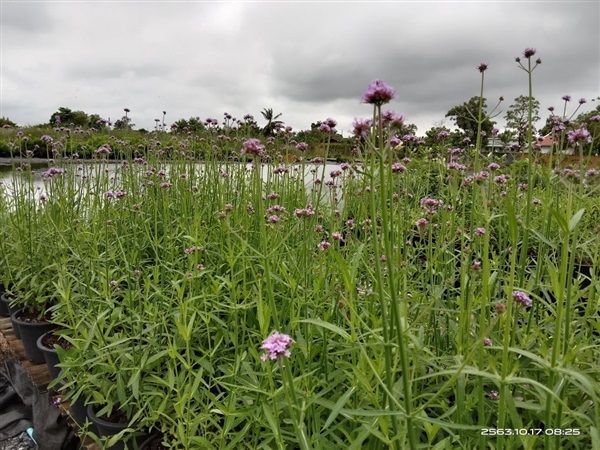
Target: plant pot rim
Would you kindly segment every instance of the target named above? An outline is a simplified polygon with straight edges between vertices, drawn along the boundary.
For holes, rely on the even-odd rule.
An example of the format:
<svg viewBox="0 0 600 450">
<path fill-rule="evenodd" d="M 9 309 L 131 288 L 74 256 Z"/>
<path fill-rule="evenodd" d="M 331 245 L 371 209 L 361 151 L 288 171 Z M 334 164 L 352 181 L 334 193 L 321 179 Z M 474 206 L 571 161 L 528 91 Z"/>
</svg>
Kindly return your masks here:
<svg viewBox="0 0 600 450">
<path fill-rule="evenodd" d="M 122 424 L 108 421 L 104 420 L 97 416 L 95 411 L 95 407 L 100 406 L 97 404 L 87 404 L 87 411 L 88 415 L 92 421 L 102 426 L 109 427 L 120 427 L 127 428 L 129 427 L 129 423 Z"/>
<path fill-rule="evenodd" d="M 35 327 L 38 326 L 42 327 L 47 326 L 50 324 L 54 325 L 50 321 L 36 322 L 28 322 L 20 320 L 17 316 L 24 312 L 23 311 L 22 309 L 18 309 L 11 315 L 11 319 L 17 322 L 21 325 L 22 324 L 29 326 Z"/>
<path fill-rule="evenodd" d="M 43 340 L 48 334 L 53 333 L 57 330 L 55 329 L 51 329 L 53 330 L 49 330 L 41 335 L 37 340 L 37 346 L 42 350 L 54 353 L 56 353 L 56 349 L 48 347 L 43 344 Z"/>
<path fill-rule="evenodd" d="M 156 432 L 151 434 L 139 445 L 140 450 L 141 449 L 145 449 L 155 438 L 162 436 L 160 432 Z"/>
</svg>

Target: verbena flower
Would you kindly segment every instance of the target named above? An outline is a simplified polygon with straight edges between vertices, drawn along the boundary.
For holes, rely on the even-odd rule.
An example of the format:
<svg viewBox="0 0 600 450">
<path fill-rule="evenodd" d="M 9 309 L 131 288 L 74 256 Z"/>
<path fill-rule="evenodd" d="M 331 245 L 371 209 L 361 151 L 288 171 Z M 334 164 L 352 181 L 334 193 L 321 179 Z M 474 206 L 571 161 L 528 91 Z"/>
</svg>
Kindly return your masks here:
<svg viewBox="0 0 600 450">
<path fill-rule="evenodd" d="M 295 342 L 289 335 L 283 334 L 276 331 L 264 340 L 260 348 L 266 352 L 260 357 L 264 362 L 268 359 L 275 360 L 285 357 L 289 358 L 291 355 L 290 348 Z"/>
<path fill-rule="evenodd" d="M 396 126 L 400 127 L 403 125 L 404 121 L 404 116 L 401 115 L 392 110 L 389 110 L 382 113 L 382 120 L 383 124 L 392 126 Z"/>
<path fill-rule="evenodd" d="M 363 92 L 362 99 L 363 103 L 371 104 L 380 106 L 389 102 L 395 97 L 396 93 L 394 89 L 390 87 L 381 80 L 373 80 L 369 85 L 364 93 Z"/>
<path fill-rule="evenodd" d="M 521 291 L 514 291 L 512 295 L 514 300 L 519 303 L 520 303 L 524 306 L 527 307 L 531 306 L 532 302 L 528 295 Z"/>
<path fill-rule="evenodd" d="M 261 144 L 260 139 L 252 138 L 247 140 L 243 143 L 243 147 L 240 153 L 243 154 L 247 154 L 259 156 L 264 156 L 265 146 Z"/>
<path fill-rule="evenodd" d="M 485 72 L 487 70 L 488 66 L 488 64 L 486 63 L 481 63 L 477 68 L 480 72 L 481 73 Z"/>
<path fill-rule="evenodd" d="M 403 165 L 398 163 L 394 163 L 391 168 L 393 173 L 404 172 L 408 171 L 407 170 L 406 166 Z"/>
<path fill-rule="evenodd" d="M 416 226 L 421 228 L 426 226 L 429 222 L 426 218 L 421 218 L 416 221 Z"/>
<path fill-rule="evenodd" d="M 322 241 L 322 242 L 318 244 L 318 248 L 320 251 L 324 251 L 328 249 L 331 245 L 332 244 L 326 241 Z"/>
<path fill-rule="evenodd" d="M 536 49 L 531 48 L 527 48 L 523 51 L 523 55 L 524 57 L 529 59 L 530 58 L 536 54 Z"/>
<path fill-rule="evenodd" d="M 352 132 L 353 132 L 355 136 L 367 136 L 371 130 L 371 126 L 372 122 L 370 119 L 355 119 L 352 123 L 353 128 Z"/>
<path fill-rule="evenodd" d="M 580 127 L 575 130 L 571 131 L 567 133 L 567 139 L 570 143 L 574 144 L 583 143 L 592 143 L 592 138 L 590 134 L 586 128 L 585 125 L 581 125 Z"/>
</svg>

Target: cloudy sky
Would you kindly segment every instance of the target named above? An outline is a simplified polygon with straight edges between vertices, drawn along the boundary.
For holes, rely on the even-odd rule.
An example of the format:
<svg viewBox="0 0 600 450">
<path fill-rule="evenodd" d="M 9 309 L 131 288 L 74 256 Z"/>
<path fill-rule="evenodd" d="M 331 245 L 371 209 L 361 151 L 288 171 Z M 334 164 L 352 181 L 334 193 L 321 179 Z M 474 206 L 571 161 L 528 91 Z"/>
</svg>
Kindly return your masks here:
<svg viewBox="0 0 600 450">
<path fill-rule="evenodd" d="M 53 1 L 1 0 L 0 114 L 23 126 L 47 122 L 54 111 L 62 106 L 116 120 L 127 107 L 137 128 L 154 129 L 156 119 L 166 110 L 166 122 L 193 117 L 222 119 L 225 111 L 239 118 L 252 113 L 261 125 L 265 124 L 259 111 L 271 107 L 294 130 L 309 129 L 311 122 L 331 117 L 339 121 L 338 130 L 349 133 L 354 117 L 369 117 L 373 111 L 359 99 L 370 81 L 380 78 L 397 90 L 397 98 L 388 106 L 419 127 L 419 135 L 443 120 L 447 110 L 479 94 L 481 76 L 476 67 L 482 62 L 489 64 L 483 93 L 491 105 L 502 95 L 505 99 L 498 123 L 516 96 L 527 94 L 527 75 L 514 61 L 526 47 L 535 48 L 543 63 L 534 71 L 534 96 L 540 101 L 544 118 L 550 105 L 562 111 L 562 95 L 573 96 L 567 111 L 574 110 L 580 97 L 588 100 L 582 110 L 591 110 L 597 105 L 589 100 L 600 96 L 600 2 L 596 1 L 497 1 L 342 2 L 286 1 Z"/>
</svg>

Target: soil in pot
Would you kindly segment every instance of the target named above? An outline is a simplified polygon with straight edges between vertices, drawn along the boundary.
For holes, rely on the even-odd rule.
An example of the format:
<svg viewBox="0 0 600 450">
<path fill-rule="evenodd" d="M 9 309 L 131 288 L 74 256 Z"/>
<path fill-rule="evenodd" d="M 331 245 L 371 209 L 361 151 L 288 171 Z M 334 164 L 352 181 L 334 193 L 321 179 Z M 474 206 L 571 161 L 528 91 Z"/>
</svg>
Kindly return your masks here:
<svg viewBox="0 0 600 450">
<path fill-rule="evenodd" d="M 139 450 L 168 450 L 167 447 L 163 446 L 161 442 L 163 438 L 162 434 L 153 434 L 146 440 L 140 445 Z"/>
<path fill-rule="evenodd" d="M 18 327 L 25 352 L 29 360 L 33 363 L 39 364 L 46 363 L 45 354 L 37 347 L 37 342 L 41 335 L 56 328 L 56 326 L 49 321 L 49 315 L 39 319 L 36 314 L 25 312 L 18 310 L 11 317 L 13 324 Z"/>
</svg>

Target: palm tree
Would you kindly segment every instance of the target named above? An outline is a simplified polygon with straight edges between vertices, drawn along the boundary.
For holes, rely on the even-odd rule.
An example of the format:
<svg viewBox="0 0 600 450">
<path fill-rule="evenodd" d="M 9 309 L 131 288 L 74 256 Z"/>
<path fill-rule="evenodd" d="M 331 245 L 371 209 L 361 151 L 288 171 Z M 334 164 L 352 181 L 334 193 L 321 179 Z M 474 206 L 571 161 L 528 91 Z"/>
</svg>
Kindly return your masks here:
<svg viewBox="0 0 600 450">
<path fill-rule="evenodd" d="M 273 109 L 271 108 L 265 108 L 261 113 L 267 122 L 267 125 L 263 129 L 263 134 L 268 136 L 272 135 L 275 129 L 278 125 L 283 124 L 283 121 L 277 119 L 283 114 L 280 113 L 274 116 Z"/>
</svg>

